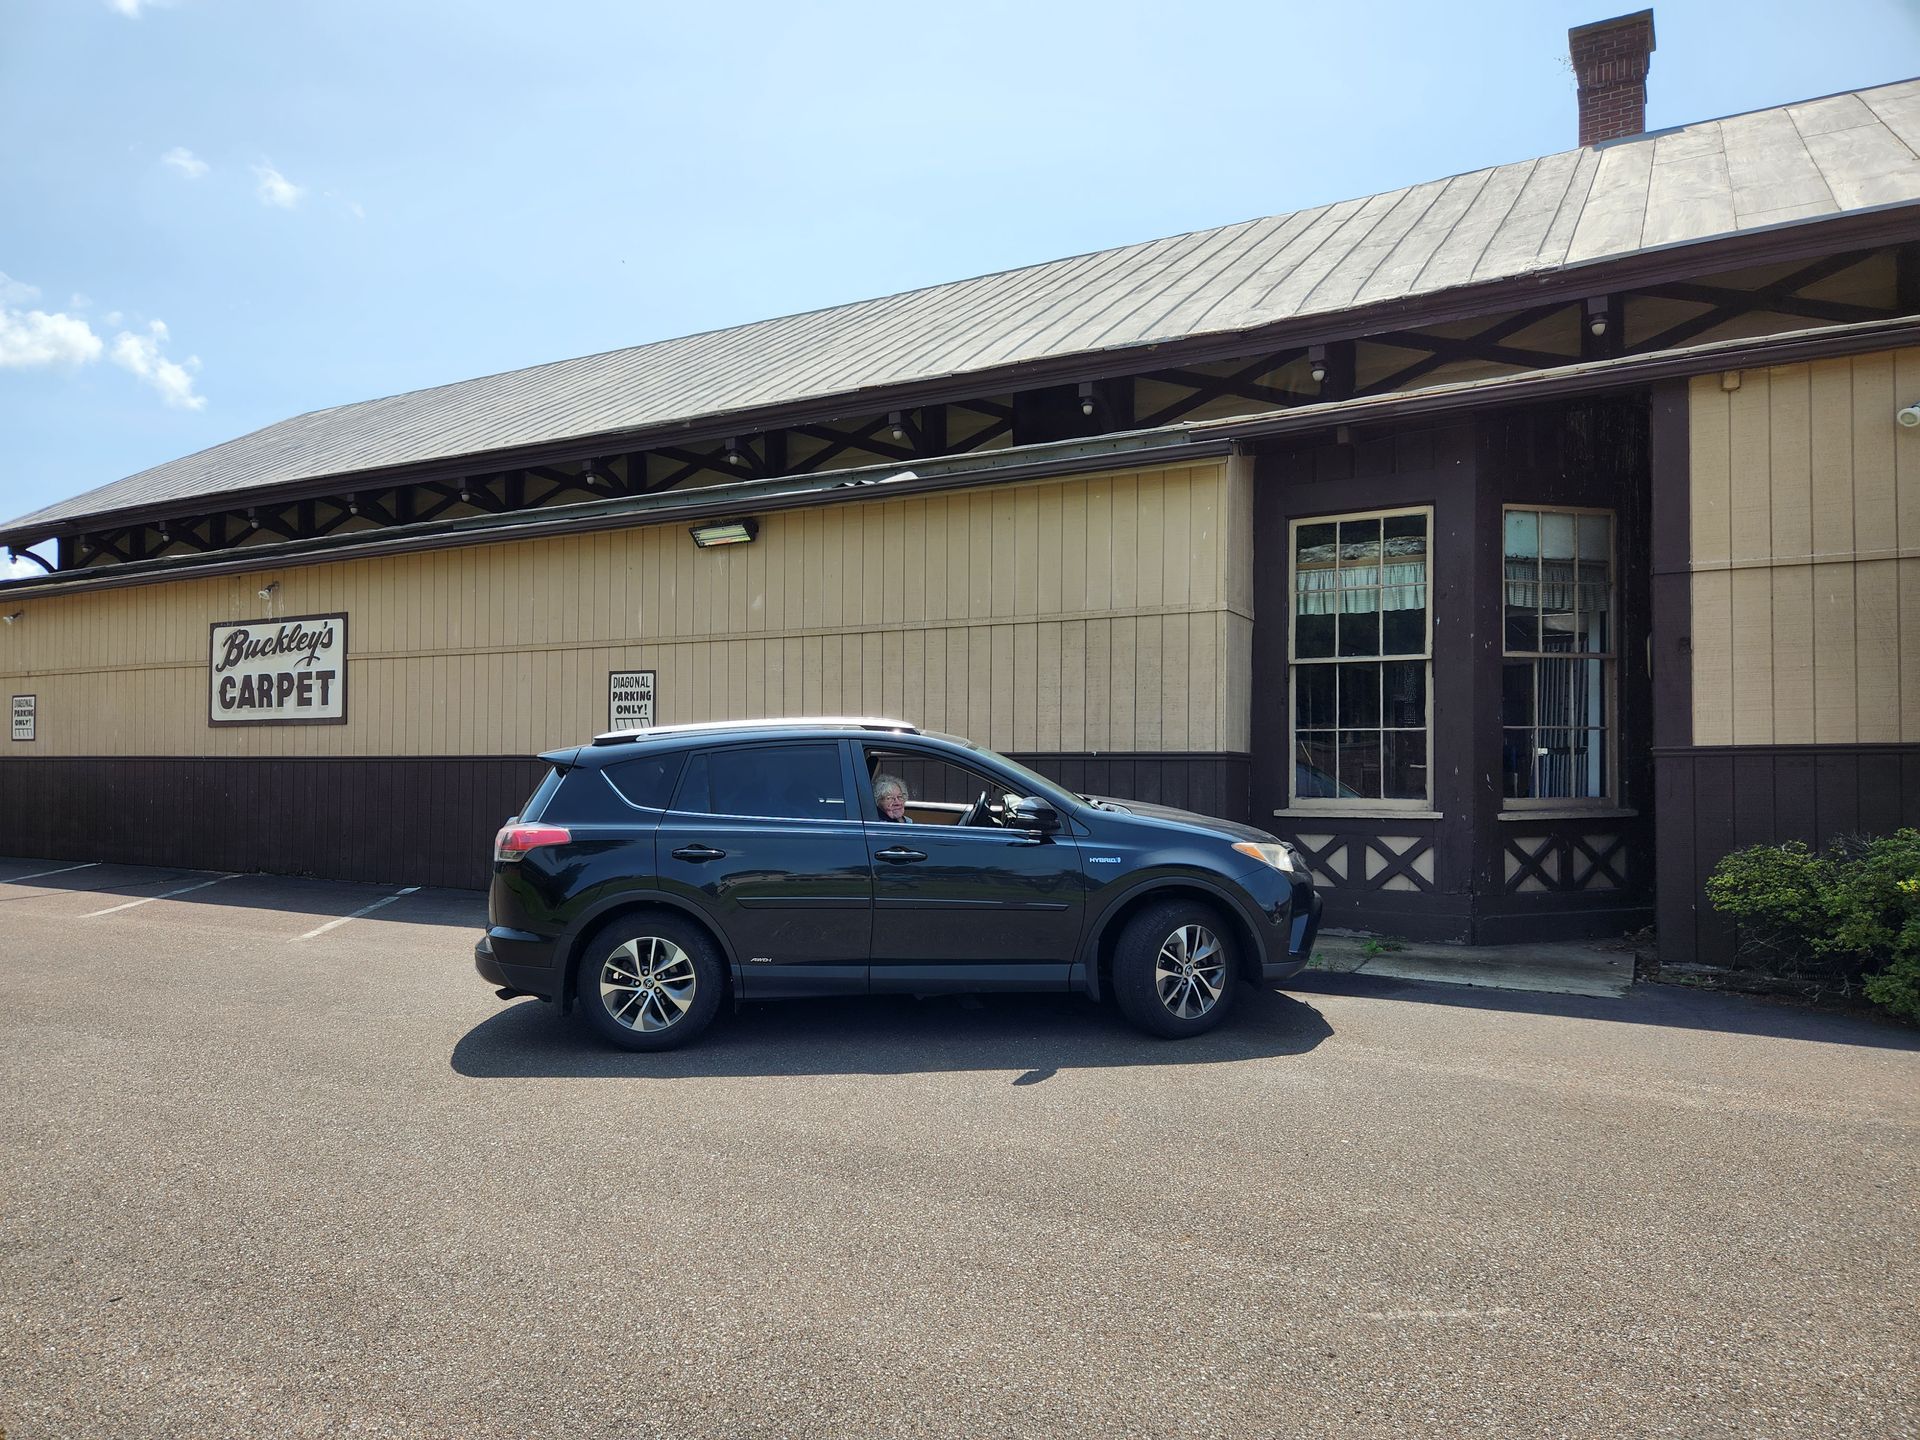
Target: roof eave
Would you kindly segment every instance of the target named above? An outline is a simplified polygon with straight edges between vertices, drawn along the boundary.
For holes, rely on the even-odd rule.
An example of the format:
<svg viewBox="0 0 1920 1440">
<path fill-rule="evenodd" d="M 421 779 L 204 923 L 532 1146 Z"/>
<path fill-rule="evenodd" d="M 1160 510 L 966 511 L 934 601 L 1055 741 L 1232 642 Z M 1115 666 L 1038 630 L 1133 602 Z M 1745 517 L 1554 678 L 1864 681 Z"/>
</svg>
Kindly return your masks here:
<svg viewBox="0 0 1920 1440">
<path fill-rule="evenodd" d="M 1145 361 L 1162 368 L 1345 339 L 1414 326 L 1441 324 L 1522 306 L 1571 300 L 1710 273 L 1920 239 L 1920 202 L 1900 202 L 1588 260 L 1413 297 L 1257 326 L 1111 349 L 1083 351 L 932 379 L 863 389 L 621 430 L 612 430 L 504 449 L 313 477 L 156 504 L 124 506 L 27 527 L 15 521 L 0 528 L 0 545 L 25 545 L 93 530 L 371 488 L 454 479 L 479 469 L 496 470 L 593 458 L 665 441 L 696 443 L 834 417 L 946 402 L 1066 380 L 1095 379 L 1138 372 Z"/>
</svg>

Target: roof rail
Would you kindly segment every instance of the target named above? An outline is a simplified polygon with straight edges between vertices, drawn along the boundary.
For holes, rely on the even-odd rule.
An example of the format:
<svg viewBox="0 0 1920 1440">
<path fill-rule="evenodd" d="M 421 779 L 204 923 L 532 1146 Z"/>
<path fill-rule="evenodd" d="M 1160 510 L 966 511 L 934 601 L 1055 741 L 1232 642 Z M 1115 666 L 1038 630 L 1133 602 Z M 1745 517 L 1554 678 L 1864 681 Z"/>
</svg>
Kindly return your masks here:
<svg viewBox="0 0 1920 1440">
<path fill-rule="evenodd" d="M 919 727 L 910 722 L 886 717 L 834 716 L 808 716 L 804 717 L 773 717 L 689 723 L 663 726 L 642 727 L 605 732 L 596 736 L 592 743 L 596 745 L 620 744 L 655 737 L 667 737 L 691 734 L 775 728 L 808 728 L 859 729 L 897 733 L 920 734 Z"/>
</svg>

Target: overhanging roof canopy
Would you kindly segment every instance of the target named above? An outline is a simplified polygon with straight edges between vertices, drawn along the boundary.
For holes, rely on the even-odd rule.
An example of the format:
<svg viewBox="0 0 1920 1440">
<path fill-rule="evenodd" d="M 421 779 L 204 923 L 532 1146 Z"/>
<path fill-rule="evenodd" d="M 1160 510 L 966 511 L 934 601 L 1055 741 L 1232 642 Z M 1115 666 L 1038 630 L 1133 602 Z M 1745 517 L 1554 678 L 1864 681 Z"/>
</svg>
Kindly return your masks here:
<svg viewBox="0 0 1920 1440">
<path fill-rule="evenodd" d="M 28 541 L 100 515 L 192 505 L 284 485 L 603 435 L 622 435 L 1081 356 L 1332 318 L 1351 310 L 1624 259 L 1642 253 L 1920 201 L 1920 80 L 1910 80 L 1465 174 L 1368 197 L 866 301 L 313 412 L 121 480 L 0 526 L 0 540 Z"/>
</svg>

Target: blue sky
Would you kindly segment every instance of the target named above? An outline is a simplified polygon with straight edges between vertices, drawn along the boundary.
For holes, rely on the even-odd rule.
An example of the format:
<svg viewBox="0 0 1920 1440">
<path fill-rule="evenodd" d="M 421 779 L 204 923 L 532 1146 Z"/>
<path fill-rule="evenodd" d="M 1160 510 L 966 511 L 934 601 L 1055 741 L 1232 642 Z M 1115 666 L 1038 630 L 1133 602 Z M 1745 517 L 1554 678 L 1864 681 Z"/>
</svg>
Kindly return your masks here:
<svg viewBox="0 0 1920 1440">
<path fill-rule="evenodd" d="M 315 408 L 850 300 L 1320 203 L 1572 147 L 1576 113 L 1564 32 L 1625 6 L 1528 0 L 1462 5 L 1420 3 L 818 5 L 396 0 L 0 0 L 0 520 Z M 1920 0 L 1664 1 L 1657 9 L 1648 123 L 1655 129 L 1920 73 Z"/>
</svg>

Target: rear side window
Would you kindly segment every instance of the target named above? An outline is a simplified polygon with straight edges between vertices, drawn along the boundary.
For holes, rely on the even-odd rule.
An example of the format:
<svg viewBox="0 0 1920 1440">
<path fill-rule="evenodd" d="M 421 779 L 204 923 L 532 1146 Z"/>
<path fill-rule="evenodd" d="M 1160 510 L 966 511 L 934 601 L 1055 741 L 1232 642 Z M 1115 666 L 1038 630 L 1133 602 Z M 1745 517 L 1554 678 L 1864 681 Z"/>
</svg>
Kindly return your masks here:
<svg viewBox="0 0 1920 1440">
<path fill-rule="evenodd" d="M 605 767 L 603 773 L 619 795 L 631 805 L 642 808 L 660 810 L 667 808 L 685 759 L 684 752 L 624 761 Z"/>
<path fill-rule="evenodd" d="M 558 788 L 564 772 L 557 767 L 551 768 L 519 812 L 519 818 L 530 822 L 540 819 L 548 802 Z"/>
<path fill-rule="evenodd" d="M 847 819 L 847 808 L 839 748 L 831 743 L 699 752 L 688 761 L 673 807 L 678 811 L 724 815 L 823 820 Z"/>
</svg>

